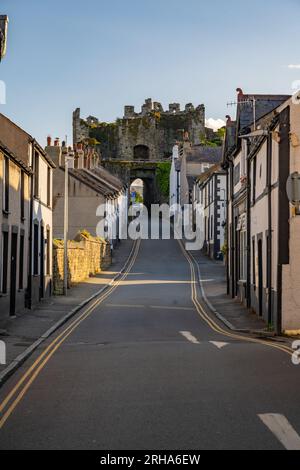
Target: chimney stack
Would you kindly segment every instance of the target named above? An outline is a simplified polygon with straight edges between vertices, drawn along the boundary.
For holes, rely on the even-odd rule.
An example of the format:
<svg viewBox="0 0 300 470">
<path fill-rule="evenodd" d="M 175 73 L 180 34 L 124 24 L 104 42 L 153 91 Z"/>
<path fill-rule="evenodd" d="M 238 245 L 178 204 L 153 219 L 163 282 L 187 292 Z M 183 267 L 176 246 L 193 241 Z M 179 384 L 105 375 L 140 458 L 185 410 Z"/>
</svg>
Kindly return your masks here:
<svg viewBox="0 0 300 470">
<path fill-rule="evenodd" d="M 53 161 L 57 167 L 61 166 L 61 158 L 62 150 L 60 146 L 60 142 L 59 138 L 55 138 L 54 145 L 52 145 L 52 139 L 50 135 L 47 138 L 47 145 L 45 149 L 46 152 Z"/>
</svg>

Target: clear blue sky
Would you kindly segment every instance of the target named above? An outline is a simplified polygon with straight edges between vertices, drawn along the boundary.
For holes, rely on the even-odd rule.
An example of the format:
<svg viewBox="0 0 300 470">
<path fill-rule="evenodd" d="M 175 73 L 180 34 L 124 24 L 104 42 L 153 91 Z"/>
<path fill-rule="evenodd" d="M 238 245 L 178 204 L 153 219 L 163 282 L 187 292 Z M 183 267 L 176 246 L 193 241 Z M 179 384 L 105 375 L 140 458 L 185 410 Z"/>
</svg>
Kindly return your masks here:
<svg viewBox="0 0 300 470">
<path fill-rule="evenodd" d="M 300 64 L 299 36 L 300 0 L 254 0 L 250 2 L 211 0 L 207 2 L 196 0 L 85 0 L 1 0 L 0 6 L 1 14 L 8 14 L 10 18 L 7 58 L 0 64 L 0 79 L 5 81 L 7 86 L 7 105 L 0 105 L 0 110 L 21 125 L 44 145 L 47 134 L 63 137 L 66 133 L 71 141 L 71 117 L 73 109 L 81 107 L 83 117 L 91 114 L 108 121 L 122 115 L 124 104 L 134 104 L 138 109 L 147 96 L 166 104 L 171 102 L 206 104 L 208 118 L 224 118 L 228 111 L 234 113 L 234 109 L 227 108 L 226 103 L 235 98 L 235 87 L 242 87 L 245 92 L 291 93 L 291 83 L 300 78 L 300 69 L 289 69 L 288 64 Z"/>
</svg>

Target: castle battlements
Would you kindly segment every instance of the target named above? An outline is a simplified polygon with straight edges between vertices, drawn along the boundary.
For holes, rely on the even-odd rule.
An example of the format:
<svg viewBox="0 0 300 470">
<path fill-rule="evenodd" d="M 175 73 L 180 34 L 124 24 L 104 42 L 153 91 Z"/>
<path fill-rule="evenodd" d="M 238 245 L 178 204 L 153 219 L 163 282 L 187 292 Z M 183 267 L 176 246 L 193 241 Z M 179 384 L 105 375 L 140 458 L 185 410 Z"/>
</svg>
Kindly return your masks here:
<svg viewBox="0 0 300 470">
<path fill-rule="evenodd" d="M 131 119 L 147 115 L 154 112 L 158 112 L 162 114 L 170 115 L 177 114 L 184 114 L 193 112 L 198 111 L 203 113 L 206 107 L 202 104 L 195 108 L 193 104 L 191 103 L 186 104 L 184 110 L 181 110 L 179 103 L 170 103 L 168 110 L 165 110 L 160 102 L 153 102 L 151 98 L 147 98 L 142 106 L 140 113 L 135 112 L 135 107 L 131 105 L 126 105 L 124 108 L 124 119 Z"/>
</svg>

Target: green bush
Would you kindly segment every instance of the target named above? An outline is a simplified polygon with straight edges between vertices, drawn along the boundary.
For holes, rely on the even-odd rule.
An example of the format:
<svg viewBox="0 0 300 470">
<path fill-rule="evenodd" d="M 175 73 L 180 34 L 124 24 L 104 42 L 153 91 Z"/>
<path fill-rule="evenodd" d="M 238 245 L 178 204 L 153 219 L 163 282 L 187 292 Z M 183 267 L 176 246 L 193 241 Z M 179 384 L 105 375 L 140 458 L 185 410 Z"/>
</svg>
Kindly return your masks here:
<svg viewBox="0 0 300 470">
<path fill-rule="evenodd" d="M 157 165 L 156 173 L 156 177 L 157 183 L 161 192 L 164 196 L 168 196 L 169 194 L 169 183 L 171 167 L 171 162 L 162 162 Z"/>
</svg>

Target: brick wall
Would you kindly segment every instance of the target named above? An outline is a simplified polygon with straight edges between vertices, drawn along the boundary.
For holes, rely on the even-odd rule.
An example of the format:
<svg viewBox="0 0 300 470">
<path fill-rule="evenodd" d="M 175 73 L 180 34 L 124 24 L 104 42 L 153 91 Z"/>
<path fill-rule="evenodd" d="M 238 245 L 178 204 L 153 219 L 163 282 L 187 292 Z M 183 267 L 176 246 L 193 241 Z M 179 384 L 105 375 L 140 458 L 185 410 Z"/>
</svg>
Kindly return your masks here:
<svg viewBox="0 0 300 470">
<path fill-rule="evenodd" d="M 82 282 L 88 278 L 108 268 L 111 263 L 111 253 L 110 244 L 99 239 L 89 236 L 88 237 L 79 233 L 75 240 L 68 241 L 68 287 L 72 287 L 75 284 Z M 55 295 L 63 295 L 64 263 L 64 249 L 63 242 L 59 240 L 60 241 L 54 241 L 53 248 L 53 286 Z"/>
</svg>

